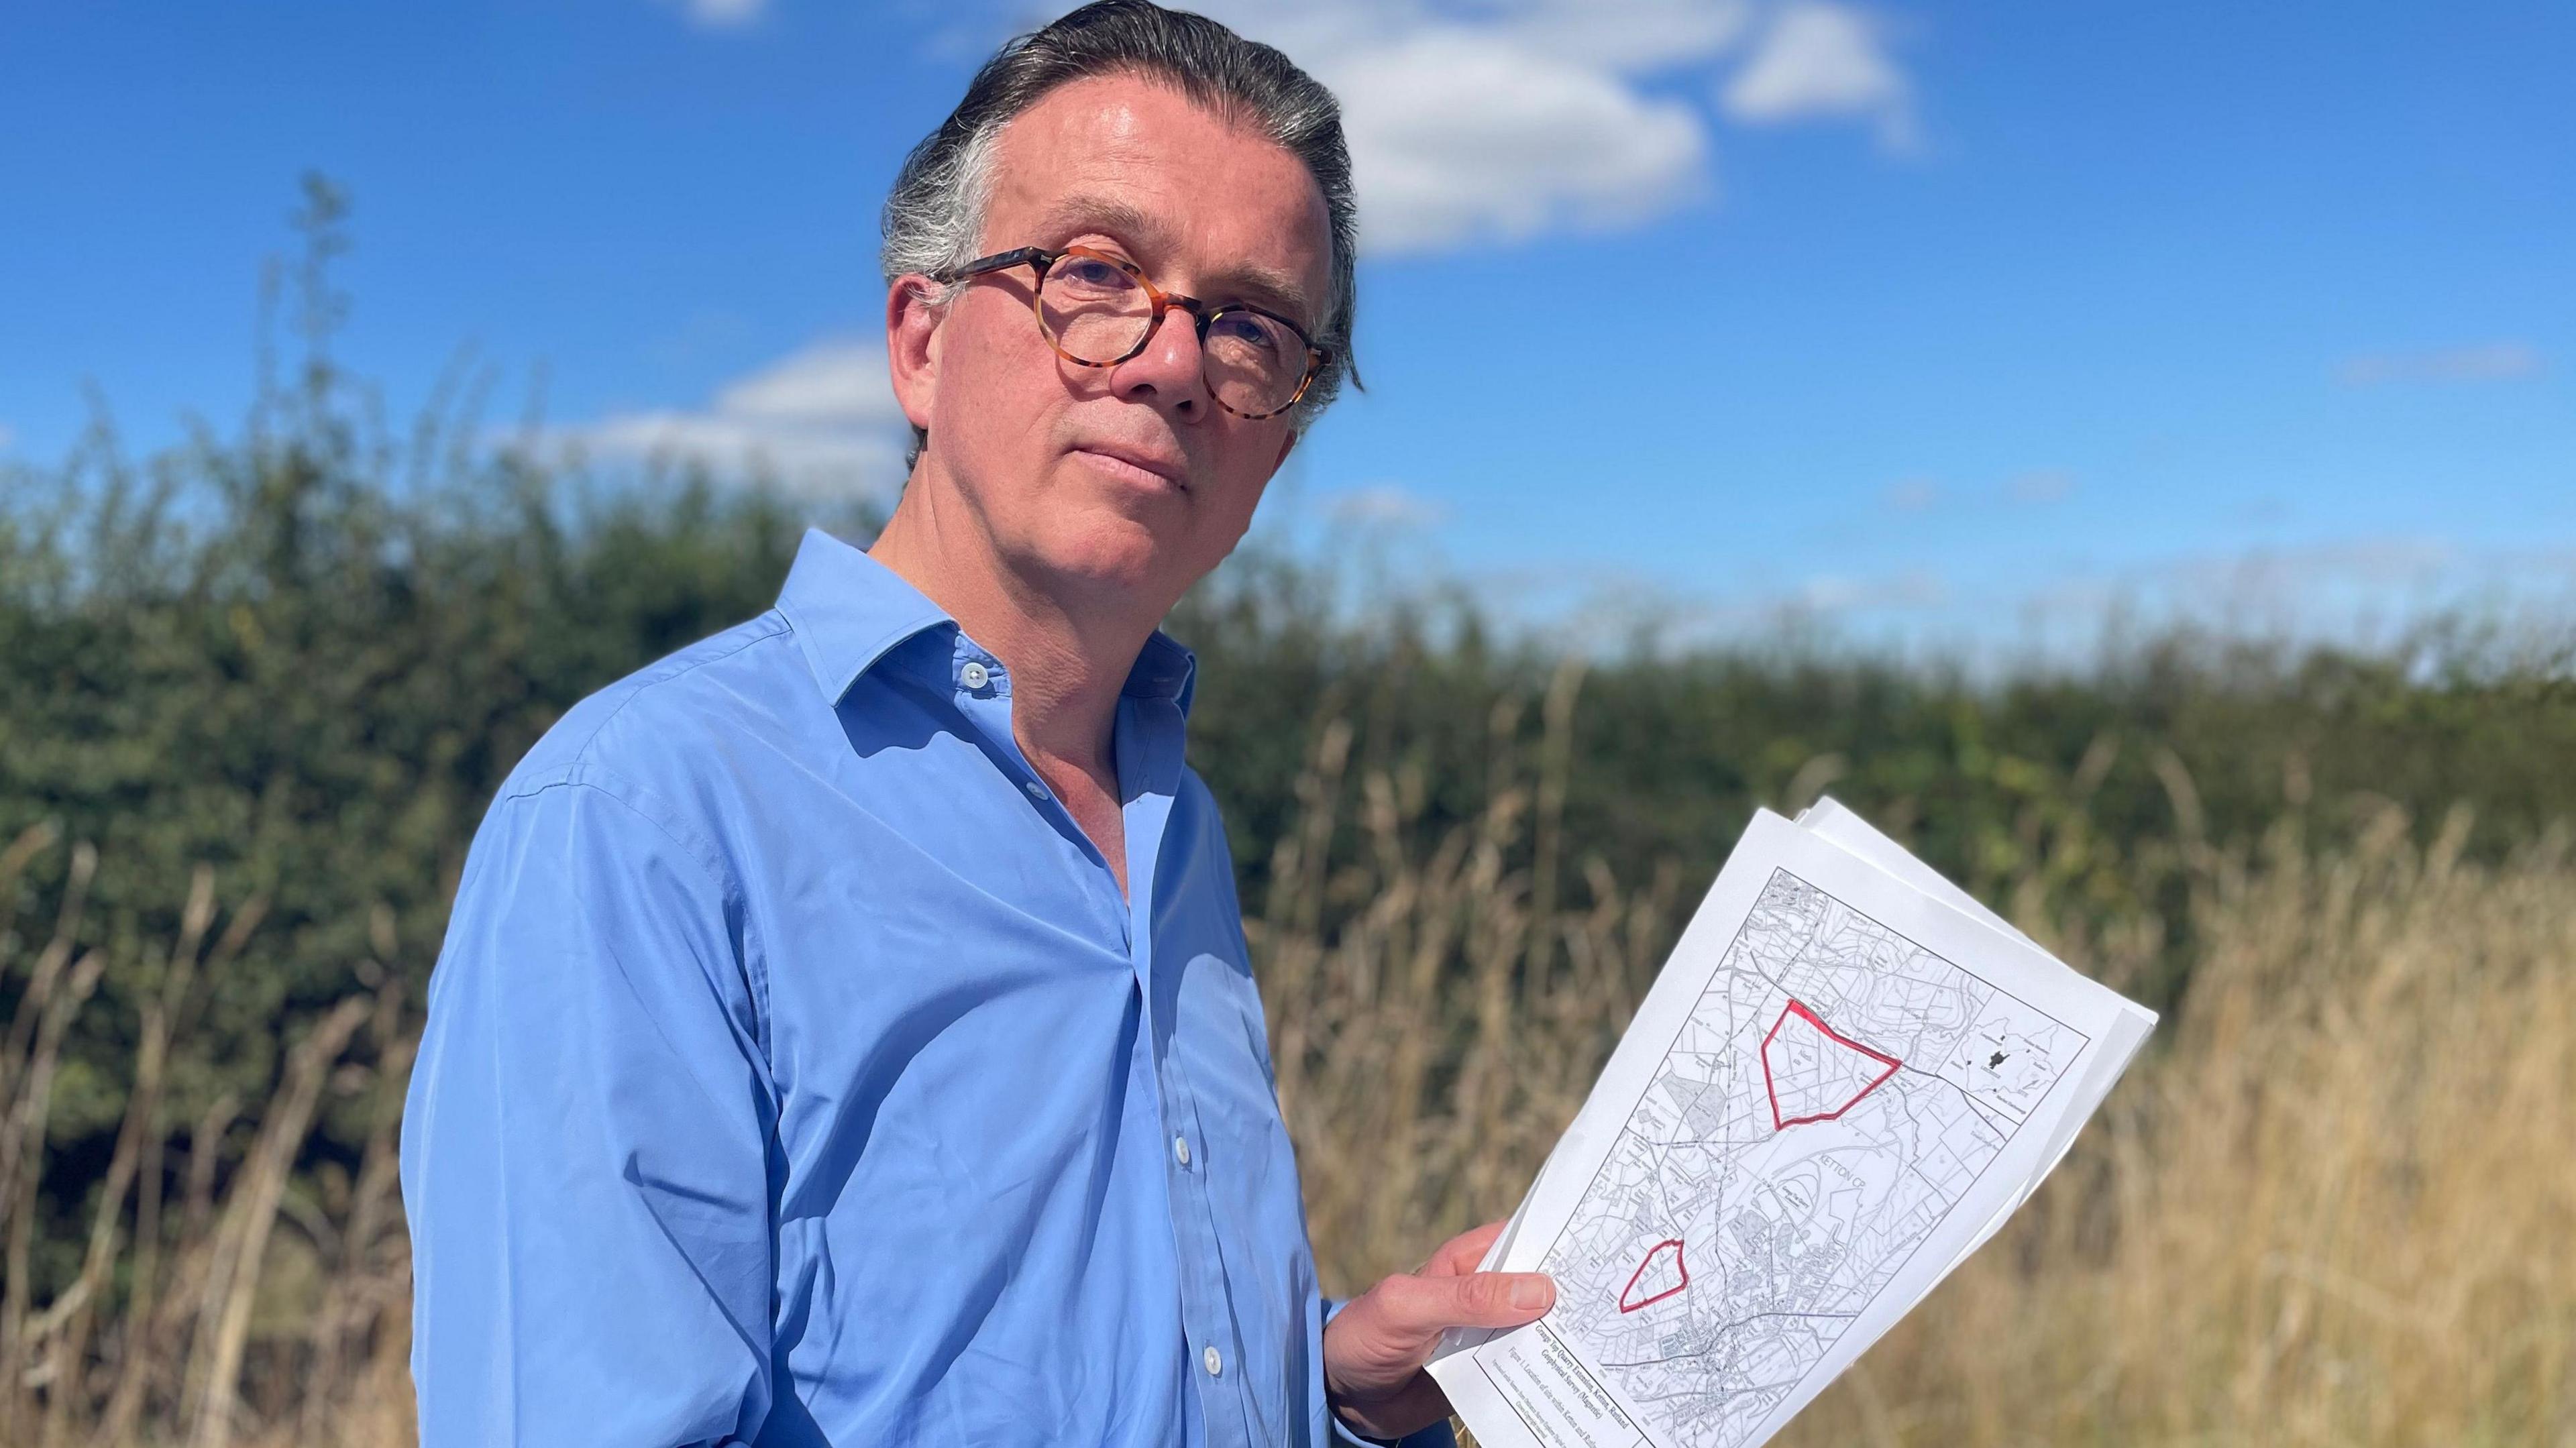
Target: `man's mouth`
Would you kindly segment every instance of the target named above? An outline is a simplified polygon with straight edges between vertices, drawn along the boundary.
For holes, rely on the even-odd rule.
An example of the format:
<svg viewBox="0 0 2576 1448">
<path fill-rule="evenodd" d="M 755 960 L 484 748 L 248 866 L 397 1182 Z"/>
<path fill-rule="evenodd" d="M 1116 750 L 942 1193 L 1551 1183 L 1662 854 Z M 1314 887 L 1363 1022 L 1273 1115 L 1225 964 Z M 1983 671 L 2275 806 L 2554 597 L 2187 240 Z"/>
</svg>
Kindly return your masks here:
<svg viewBox="0 0 2576 1448">
<path fill-rule="evenodd" d="M 1080 445 L 1076 451 L 1087 456 L 1094 465 L 1144 484 L 1161 484 L 1186 492 L 1189 485 L 1186 464 L 1178 458 L 1144 449 L 1109 443 Z"/>
</svg>

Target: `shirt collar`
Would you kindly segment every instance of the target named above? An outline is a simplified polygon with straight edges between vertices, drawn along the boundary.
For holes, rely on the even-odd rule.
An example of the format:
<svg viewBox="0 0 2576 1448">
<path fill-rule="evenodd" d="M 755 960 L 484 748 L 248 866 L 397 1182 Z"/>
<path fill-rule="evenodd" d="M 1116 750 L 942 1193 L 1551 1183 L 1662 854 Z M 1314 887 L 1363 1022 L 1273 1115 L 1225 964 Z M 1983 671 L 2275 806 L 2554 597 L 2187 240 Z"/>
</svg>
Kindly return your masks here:
<svg viewBox="0 0 2576 1448">
<path fill-rule="evenodd" d="M 819 528 L 807 528 L 777 602 L 827 702 L 836 706 L 857 680 L 901 644 L 931 629 L 956 626 L 952 617 L 905 579 L 861 550 Z M 1169 699 L 1186 717 L 1194 697 L 1196 664 L 1193 652 L 1158 629 L 1145 642 L 1121 691 L 1125 696 Z"/>
<path fill-rule="evenodd" d="M 1194 697 L 1196 665 L 1194 653 L 1158 628 L 1147 639 L 1121 691 L 1125 696 L 1169 699 L 1186 719 Z"/>
<path fill-rule="evenodd" d="M 927 630 L 954 622 L 947 613 L 902 577 L 861 550 L 817 528 L 806 529 L 777 603 L 827 701 L 836 706 L 857 679 L 894 647 Z"/>
</svg>

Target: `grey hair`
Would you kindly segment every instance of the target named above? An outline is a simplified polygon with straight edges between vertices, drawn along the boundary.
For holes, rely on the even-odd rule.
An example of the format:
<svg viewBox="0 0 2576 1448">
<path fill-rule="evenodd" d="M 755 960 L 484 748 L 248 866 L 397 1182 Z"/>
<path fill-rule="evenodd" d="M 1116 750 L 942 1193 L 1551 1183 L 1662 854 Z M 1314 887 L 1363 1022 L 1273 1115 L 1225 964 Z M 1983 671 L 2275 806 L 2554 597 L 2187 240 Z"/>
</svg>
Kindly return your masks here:
<svg viewBox="0 0 2576 1448">
<path fill-rule="evenodd" d="M 978 70 L 957 108 L 908 154 L 883 208 L 881 265 L 888 284 L 907 274 L 931 274 L 975 260 L 992 187 L 994 158 L 1003 128 L 1057 86 L 1102 74 L 1133 72 L 1173 85 L 1193 101 L 1256 130 L 1298 157 L 1320 188 L 1330 231 L 1330 294 L 1316 340 L 1330 355 L 1290 417 L 1301 433 L 1337 394 L 1345 373 L 1359 386 L 1351 349 L 1355 296 L 1356 214 L 1350 162 L 1336 98 L 1275 48 L 1244 39 L 1217 21 L 1142 0 L 1096 0 L 1006 44 Z M 927 433 L 916 427 L 908 464 L 920 454 Z M 943 306 L 954 289 L 944 287 L 932 301 Z"/>
</svg>

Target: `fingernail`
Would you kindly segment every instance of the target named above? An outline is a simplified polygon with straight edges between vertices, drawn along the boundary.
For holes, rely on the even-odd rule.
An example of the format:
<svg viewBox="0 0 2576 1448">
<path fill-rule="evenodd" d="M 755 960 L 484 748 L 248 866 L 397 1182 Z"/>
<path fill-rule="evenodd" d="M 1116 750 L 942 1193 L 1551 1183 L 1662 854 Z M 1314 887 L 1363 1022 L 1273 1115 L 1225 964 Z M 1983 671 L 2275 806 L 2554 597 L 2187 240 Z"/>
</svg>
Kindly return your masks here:
<svg viewBox="0 0 2576 1448">
<path fill-rule="evenodd" d="M 1511 1305 L 1518 1310 L 1538 1310 L 1548 1308 L 1554 1300 L 1555 1291 L 1552 1279 L 1542 1274 L 1526 1274 L 1518 1277 L 1511 1290 Z"/>
</svg>

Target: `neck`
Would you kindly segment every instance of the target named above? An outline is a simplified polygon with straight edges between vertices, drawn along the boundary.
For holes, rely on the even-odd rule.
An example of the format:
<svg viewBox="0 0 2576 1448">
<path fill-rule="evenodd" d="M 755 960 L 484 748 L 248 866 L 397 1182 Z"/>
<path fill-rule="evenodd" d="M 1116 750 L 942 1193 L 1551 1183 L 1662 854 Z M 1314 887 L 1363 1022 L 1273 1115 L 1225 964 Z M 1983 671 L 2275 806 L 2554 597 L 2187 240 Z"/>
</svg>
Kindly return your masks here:
<svg viewBox="0 0 2576 1448">
<path fill-rule="evenodd" d="M 1034 762 L 1054 762 L 1110 778 L 1116 705 L 1136 657 L 1162 616 L 1151 605 L 1013 565 L 930 456 L 925 455 L 870 554 L 947 611 L 967 634 L 1001 660 L 1011 676 L 1013 733 Z"/>
</svg>

